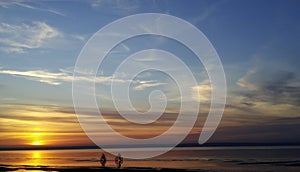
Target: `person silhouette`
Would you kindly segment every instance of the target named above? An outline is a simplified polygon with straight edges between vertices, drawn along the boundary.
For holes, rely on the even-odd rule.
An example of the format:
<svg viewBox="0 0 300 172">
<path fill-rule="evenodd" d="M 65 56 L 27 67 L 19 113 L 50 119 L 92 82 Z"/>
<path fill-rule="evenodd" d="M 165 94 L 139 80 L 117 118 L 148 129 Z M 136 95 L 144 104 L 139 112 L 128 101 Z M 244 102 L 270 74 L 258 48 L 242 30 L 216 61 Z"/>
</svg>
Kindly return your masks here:
<svg viewBox="0 0 300 172">
<path fill-rule="evenodd" d="M 106 158 L 105 154 L 103 152 L 100 158 L 100 162 L 103 167 L 105 167 L 106 161 L 107 161 Z"/>
<path fill-rule="evenodd" d="M 120 153 L 117 154 L 119 155 L 115 157 L 115 162 L 117 166 L 117 168 L 121 168 L 121 166 L 123 162 L 123 157 L 121 157 Z"/>
</svg>

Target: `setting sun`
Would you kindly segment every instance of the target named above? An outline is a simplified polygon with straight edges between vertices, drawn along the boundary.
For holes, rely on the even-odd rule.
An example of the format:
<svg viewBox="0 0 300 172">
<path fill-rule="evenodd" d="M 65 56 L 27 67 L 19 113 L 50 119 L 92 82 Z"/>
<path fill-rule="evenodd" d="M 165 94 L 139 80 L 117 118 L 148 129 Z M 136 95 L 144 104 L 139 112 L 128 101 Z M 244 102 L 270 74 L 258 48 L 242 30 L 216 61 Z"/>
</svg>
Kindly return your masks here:
<svg viewBox="0 0 300 172">
<path fill-rule="evenodd" d="M 30 144 L 36 146 L 42 145 L 44 144 L 40 141 L 35 141 Z"/>
</svg>

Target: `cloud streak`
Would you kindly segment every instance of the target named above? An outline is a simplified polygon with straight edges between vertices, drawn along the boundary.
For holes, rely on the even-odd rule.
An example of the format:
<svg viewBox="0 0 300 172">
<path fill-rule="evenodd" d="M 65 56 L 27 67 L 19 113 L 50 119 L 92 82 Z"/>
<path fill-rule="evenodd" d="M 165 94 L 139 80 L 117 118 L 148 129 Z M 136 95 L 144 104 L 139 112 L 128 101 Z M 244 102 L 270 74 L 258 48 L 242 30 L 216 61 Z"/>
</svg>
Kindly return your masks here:
<svg viewBox="0 0 300 172">
<path fill-rule="evenodd" d="M 30 80 L 48 84 L 53 85 L 60 85 L 64 82 L 71 82 L 74 80 L 72 72 L 67 70 L 61 69 L 60 68 L 59 72 L 51 72 L 44 70 L 30 70 L 26 71 L 10 70 L 0 70 L 0 74 L 4 74 L 11 75 L 24 78 Z M 120 83 L 131 82 L 135 85 L 134 89 L 137 90 L 143 90 L 150 87 L 154 87 L 164 85 L 167 83 L 161 83 L 157 81 L 139 80 L 116 79 L 113 78 L 113 76 L 97 76 L 96 78 L 92 77 L 88 77 L 82 76 L 80 77 L 76 77 L 76 80 L 84 81 L 89 82 L 93 82 L 103 84 L 109 84 L 113 81 L 114 82 Z"/>
<path fill-rule="evenodd" d="M 23 77 L 27 79 L 40 82 L 45 83 L 52 85 L 59 85 L 63 83 L 61 82 L 72 82 L 73 80 L 73 78 L 72 73 L 65 70 L 60 70 L 60 72 L 52 72 L 41 70 L 18 71 L 16 70 L 1 70 L 0 73 L 2 74 L 6 74 L 16 76 Z M 77 79 L 85 81 L 90 82 L 94 82 L 101 83 L 110 82 L 112 79 L 113 78 L 109 76 L 107 77 L 102 76 L 98 77 L 94 80 L 93 78 L 81 77 L 80 77 Z"/>
<path fill-rule="evenodd" d="M 134 88 L 134 90 L 143 90 L 150 87 L 155 87 L 167 84 L 168 83 L 162 83 L 155 81 L 138 81 L 137 87 L 136 85 Z"/>
<path fill-rule="evenodd" d="M 204 5 L 204 9 L 203 7 L 201 11 L 200 9 L 201 12 L 199 13 L 201 14 L 196 17 L 192 19 L 191 18 L 191 22 L 196 24 L 205 20 L 210 17 L 218 10 L 219 6 L 220 6 L 225 3 L 223 2 L 225 1 L 218 1 L 211 4 L 208 4 Z"/>
<path fill-rule="evenodd" d="M 109 1 L 97 0 L 91 0 L 90 3 L 91 7 L 95 8 L 96 9 L 101 9 L 105 10 L 109 9 L 110 11 L 110 12 L 121 15 L 127 14 L 135 12 L 139 9 L 140 5 L 139 1 L 134 0 L 128 1 L 130 0 L 113 0 Z"/>
<path fill-rule="evenodd" d="M 21 0 L 7 1 L 5 0 L 0 2 L 0 7 L 5 8 L 9 8 L 11 6 L 17 6 L 25 8 L 32 10 L 42 11 L 47 12 L 58 15 L 62 16 L 66 16 L 66 15 L 58 11 L 51 9 L 40 8 L 30 5 L 26 4 L 26 2 L 30 2 L 30 1 L 27 0 L 25 3 L 25 0 Z M 32 1 L 32 2 L 36 2 L 37 1 Z"/>
</svg>

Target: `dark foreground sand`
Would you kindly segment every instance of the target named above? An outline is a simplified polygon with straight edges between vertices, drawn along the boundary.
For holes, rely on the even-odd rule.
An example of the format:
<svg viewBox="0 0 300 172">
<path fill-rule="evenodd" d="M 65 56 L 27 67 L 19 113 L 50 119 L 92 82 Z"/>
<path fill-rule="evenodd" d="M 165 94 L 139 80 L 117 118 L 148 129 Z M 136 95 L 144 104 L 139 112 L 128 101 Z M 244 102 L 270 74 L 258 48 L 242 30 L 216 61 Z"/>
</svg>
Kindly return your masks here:
<svg viewBox="0 0 300 172">
<path fill-rule="evenodd" d="M 9 171 L 43 171 L 48 172 L 52 171 L 59 172 L 128 172 L 132 171 L 136 172 L 139 171 L 152 172 L 150 171 L 159 172 L 208 172 L 205 170 L 187 170 L 183 169 L 163 168 L 151 168 L 133 167 L 129 167 L 118 169 L 119 168 L 107 167 L 60 167 L 47 167 L 43 166 L 39 167 L 32 167 L 28 166 L 20 167 L 7 167 L 4 166 L 0 167 L 0 172 Z"/>
</svg>

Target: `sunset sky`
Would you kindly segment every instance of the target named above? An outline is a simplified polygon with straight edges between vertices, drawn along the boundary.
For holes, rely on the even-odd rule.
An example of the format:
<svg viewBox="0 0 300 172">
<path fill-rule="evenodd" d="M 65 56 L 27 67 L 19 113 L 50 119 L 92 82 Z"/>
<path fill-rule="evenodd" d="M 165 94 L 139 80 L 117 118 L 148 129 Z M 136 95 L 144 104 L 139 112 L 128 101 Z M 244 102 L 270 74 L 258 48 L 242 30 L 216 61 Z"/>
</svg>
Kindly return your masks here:
<svg viewBox="0 0 300 172">
<path fill-rule="evenodd" d="M 223 64 L 227 81 L 227 105 L 221 122 L 216 132 L 209 142 L 228 142 L 233 143 L 246 142 L 291 143 L 300 142 L 300 47 L 300 2 L 296 0 L 252 1 L 226 0 L 219 1 L 199 0 L 184 1 L 180 0 L 166 0 L 122 1 L 116 0 L 106 1 L 98 0 L 76 1 L 64 1 L 2 0 L 0 6 L 0 148 L 10 148 L 26 146 L 86 146 L 93 145 L 80 127 L 74 111 L 72 97 L 72 85 L 73 71 L 78 55 L 85 44 L 94 33 L 104 26 L 120 18 L 130 15 L 141 13 L 160 13 L 169 14 L 183 19 L 194 25 L 203 32 L 214 46 L 218 53 Z M 174 53 L 189 66 L 196 78 L 198 86 L 192 89 L 200 91 L 200 95 L 192 97 L 195 102 L 201 102 L 199 117 L 194 128 L 184 142 L 196 144 L 208 111 L 210 102 L 210 86 L 207 74 L 201 62 L 196 59 L 193 54 L 180 44 L 164 37 L 154 36 L 143 36 L 127 40 L 118 45 L 107 57 L 98 72 L 99 80 L 96 84 L 96 95 L 99 106 L 109 124 L 123 135 L 135 138 L 149 138 L 159 134 L 168 129 L 174 122 L 180 104 L 178 100 L 179 92 L 175 82 L 167 76 L 154 71 L 145 72 L 135 78 L 136 82 L 131 85 L 131 97 L 133 106 L 140 111 L 145 111 L 149 109 L 148 94 L 154 90 L 162 90 L 166 95 L 168 102 L 164 116 L 158 121 L 152 125 L 143 126 L 131 124 L 118 117 L 111 98 L 110 89 L 108 83 L 113 73 L 125 57 L 139 50 L 153 48 L 161 49 Z M 159 63 L 161 57 L 155 57 L 150 55 L 140 60 L 141 65 L 144 61 L 155 60 Z M 118 145 L 123 143 L 111 143 L 109 137 L 104 137 L 103 144 L 112 145 Z"/>
</svg>

